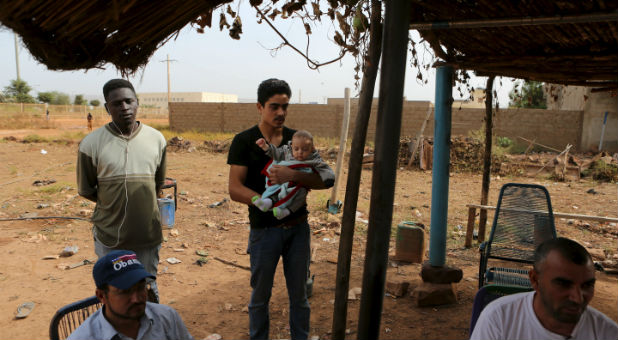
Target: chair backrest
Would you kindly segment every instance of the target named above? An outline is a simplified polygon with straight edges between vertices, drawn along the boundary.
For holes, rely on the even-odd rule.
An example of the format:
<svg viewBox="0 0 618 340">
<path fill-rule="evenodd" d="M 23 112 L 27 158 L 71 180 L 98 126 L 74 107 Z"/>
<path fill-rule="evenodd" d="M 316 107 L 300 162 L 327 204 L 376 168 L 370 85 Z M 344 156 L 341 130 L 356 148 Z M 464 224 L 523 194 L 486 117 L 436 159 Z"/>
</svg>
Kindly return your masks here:
<svg viewBox="0 0 618 340">
<path fill-rule="evenodd" d="M 531 290 L 531 288 L 527 288 L 516 286 L 511 286 L 495 285 L 491 284 L 482 287 L 478 290 L 475 296 L 473 304 L 472 316 L 471 317 L 469 334 L 471 335 L 482 310 L 491 302 L 496 299 L 503 296 L 522 292 L 526 292 Z"/>
<path fill-rule="evenodd" d="M 65 339 L 84 321 L 93 313 L 101 307 L 101 304 L 95 295 L 93 296 L 67 305 L 59 309 L 51 320 L 49 331 L 50 340 L 61 340 Z"/>
<path fill-rule="evenodd" d="M 534 252 L 537 246 L 544 241 L 556 237 L 554 218 L 549 194 L 545 187 L 539 185 L 529 184 L 507 183 L 501 189 L 490 236 L 487 245 L 487 257 L 505 260 L 527 263 L 533 263 Z"/>
</svg>

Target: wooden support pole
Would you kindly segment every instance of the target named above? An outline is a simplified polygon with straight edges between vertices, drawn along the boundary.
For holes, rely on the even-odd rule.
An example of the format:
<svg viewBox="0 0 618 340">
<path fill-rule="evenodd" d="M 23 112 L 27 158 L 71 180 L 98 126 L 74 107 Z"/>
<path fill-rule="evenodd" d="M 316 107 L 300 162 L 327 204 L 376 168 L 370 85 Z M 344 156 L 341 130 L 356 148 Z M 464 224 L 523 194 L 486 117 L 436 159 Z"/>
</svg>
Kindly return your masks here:
<svg viewBox="0 0 618 340">
<path fill-rule="evenodd" d="M 433 111 L 433 109 L 429 103 L 429 107 L 424 120 L 414 142 L 413 143 L 411 149 L 411 154 L 407 167 L 410 168 L 416 156 L 419 146 L 422 143 L 421 140 L 423 136 L 427 123 L 430 118 Z"/>
<path fill-rule="evenodd" d="M 340 209 L 336 208 L 331 212 L 331 205 L 337 206 L 337 195 L 339 180 L 339 178 L 346 149 L 346 144 L 348 136 L 349 121 L 350 113 L 350 88 L 345 87 L 344 92 L 344 105 L 343 120 L 341 128 L 339 151 L 337 155 L 337 160 L 335 174 L 335 182 L 332 189 L 331 196 L 329 202 L 329 212 L 334 213 L 338 213 Z"/>
<path fill-rule="evenodd" d="M 469 207 L 468 210 L 468 221 L 466 231 L 466 235 L 465 242 L 464 246 L 467 248 L 470 248 L 472 243 L 474 226 L 476 212 L 476 208 L 474 207 Z"/>
<path fill-rule="evenodd" d="M 485 115 L 485 148 L 483 162 L 482 190 L 481 195 L 481 205 L 486 205 L 488 201 L 488 195 L 490 184 L 491 162 L 493 131 L 493 85 L 495 77 L 492 76 L 487 79 L 487 84 L 485 92 L 485 106 L 486 110 Z M 481 209 L 479 219 L 478 241 L 483 242 L 485 238 L 485 234 L 487 217 L 487 211 Z"/>
<path fill-rule="evenodd" d="M 371 0 L 371 15 L 370 38 L 368 56 L 365 63 L 358 109 L 351 146 L 347 181 L 343 211 L 341 233 L 339 245 L 336 277 L 335 300 L 333 312 L 332 335 L 332 340 L 344 340 L 347 321 L 347 303 L 349 284 L 349 279 L 357 203 L 362 171 L 362 162 L 375 85 L 381 53 L 382 39 L 382 22 L 381 9 L 382 2 L 378 0 Z"/>
<path fill-rule="evenodd" d="M 397 169 L 398 150 L 401 127 L 403 99 L 408 41 L 408 28 L 411 12 L 411 0 L 391 0 L 385 2 L 383 46 L 383 54 L 381 66 L 380 86 L 375 139 L 375 157 L 372 180 L 372 187 L 362 286 L 362 293 L 359 311 L 358 326 L 358 340 L 378 339 L 382 333 L 380 325 L 382 314 L 390 238 Z"/>
</svg>

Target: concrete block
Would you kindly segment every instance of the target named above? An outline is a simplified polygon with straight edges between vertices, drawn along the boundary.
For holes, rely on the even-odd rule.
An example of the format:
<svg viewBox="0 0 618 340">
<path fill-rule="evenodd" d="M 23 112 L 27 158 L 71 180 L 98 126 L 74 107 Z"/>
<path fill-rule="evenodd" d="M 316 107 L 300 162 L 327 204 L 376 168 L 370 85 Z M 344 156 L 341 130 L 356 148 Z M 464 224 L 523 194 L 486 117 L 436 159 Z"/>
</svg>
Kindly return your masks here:
<svg viewBox="0 0 618 340">
<path fill-rule="evenodd" d="M 421 271 L 421 275 L 423 282 L 439 284 L 445 284 L 462 281 L 463 274 L 462 270 L 458 268 L 446 266 L 442 267 L 434 267 L 430 265 L 429 260 L 423 263 Z"/>
<path fill-rule="evenodd" d="M 454 283 L 442 284 L 438 284 L 423 282 L 421 285 L 415 288 L 412 294 L 418 307 L 433 306 L 440 305 L 453 304 L 457 302 L 455 287 Z"/>
<path fill-rule="evenodd" d="M 407 292 L 409 286 L 409 282 L 407 282 L 387 281 L 386 284 L 385 291 L 390 294 L 396 297 L 400 297 L 404 296 Z"/>
</svg>

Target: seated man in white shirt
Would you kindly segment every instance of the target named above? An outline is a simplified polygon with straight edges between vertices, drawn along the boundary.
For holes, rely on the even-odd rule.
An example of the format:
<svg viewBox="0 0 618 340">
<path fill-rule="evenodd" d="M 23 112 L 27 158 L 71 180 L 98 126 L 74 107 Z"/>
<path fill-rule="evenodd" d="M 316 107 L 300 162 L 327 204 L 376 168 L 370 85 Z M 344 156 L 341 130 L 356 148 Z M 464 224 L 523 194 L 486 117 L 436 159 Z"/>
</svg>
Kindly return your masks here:
<svg viewBox="0 0 618 340">
<path fill-rule="evenodd" d="M 147 289 L 146 278 L 156 279 L 153 275 L 146 271 L 134 252 L 123 250 L 114 250 L 99 259 L 94 266 L 93 275 L 96 286 L 96 296 L 102 302 L 103 306 L 82 323 L 66 340 L 89 339 L 123 339 L 193 339 L 177 312 L 171 307 L 155 303 L 147 302 Z"/>
<path fill-rule="evenodd" d="M 595 271 L 592 258 L 585 248 L 576 242 L 565 238 L 556 238 L 544 242 L 536 249 L 534 265 L 529 275 L 534 291 L 506 296 L 498 299 L 487 305 L 480 315 L 470 339 L 481 339 L 485 340 L 496 339 L 618 339 L 618 324 L 597 310 L 588 306 L 594 294 L 595 278 Z"/>
</svg>

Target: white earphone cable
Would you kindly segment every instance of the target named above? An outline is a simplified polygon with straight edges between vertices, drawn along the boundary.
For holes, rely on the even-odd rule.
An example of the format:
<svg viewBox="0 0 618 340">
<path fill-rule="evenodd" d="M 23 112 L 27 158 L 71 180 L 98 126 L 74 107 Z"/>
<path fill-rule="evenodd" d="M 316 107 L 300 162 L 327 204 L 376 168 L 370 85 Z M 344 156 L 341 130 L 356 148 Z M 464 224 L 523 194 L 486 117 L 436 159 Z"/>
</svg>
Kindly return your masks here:
<svg viewBox="0 0 618 340">
<path fill-rule="evenodd" d="M 102 240 L 98 239 L 105 247 L 110 248 L 114 248 L 119 245 L 120 237 L 120 233 L 125 221 L 127 215 L 128 201 L 129 201 L 128 194 L 127 182 L 128 176 L 128 167 L 129 143 L 130 139 L 133 134 L 134 130 L 136 124 L 134 123 L 132 127 L 131 131 L 128 137 L 125 137 L 121 130 L 120 130 L 112 119 L 112 123 L 126 142 L 124 171 L 125 170 L 124 182 L 125 196 L 125 201 L 124 212 L 122 220 L 118 228 L 117 235 L 117 240 L 115 244 L 111 246 L 106 245 Z"/>
</svg>

